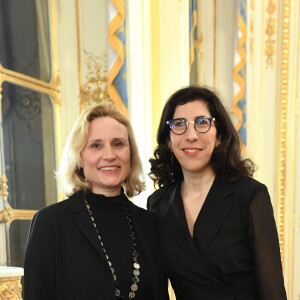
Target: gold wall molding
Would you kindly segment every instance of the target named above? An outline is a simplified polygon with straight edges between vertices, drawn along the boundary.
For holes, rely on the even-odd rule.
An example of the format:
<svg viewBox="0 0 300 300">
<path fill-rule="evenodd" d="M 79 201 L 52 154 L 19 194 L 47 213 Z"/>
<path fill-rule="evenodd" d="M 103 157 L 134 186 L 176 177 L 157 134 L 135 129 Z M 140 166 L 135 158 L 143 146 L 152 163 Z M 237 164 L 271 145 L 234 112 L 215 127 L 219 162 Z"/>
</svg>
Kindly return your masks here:
<svg viewBox="0 0 300 300">
<path fill-rule="evenodd" d="M 213 34 L 213 88 L 216 89 L 217 79 L 217 0 L 214 0 L 214 5 L 213 3 L 214 9 L 214 17 L 213 15 L 214 20 L 213 27 L 214 25 Z"/>
<path fill-rule="evenodd" d="M 274 67 L 273 62 L 273 60 L 275 52 L 275 42 L 274 38 L 275 30 L 275 21 L 274 14 L 276 10 L 276 5 L 275 1 L 271 0 L 269 0 L 267 7 L 267 12 L 269 16 L 268 17 L 266 21 L 266 30 L 265 32 L 267 36 L 267 38 L 265 42 L 266 43 L 265 47 L 266 63 L 267 68 L 272 68 Z"/>
<path fill-rule="evenodd" d="M 36 212 L 38 211 L 34 210 L 31 210 L 13 209 L 7 201 L 5 208 L 4 206 L 4 210 L 0 211 L 0 224 L 4 223 L 8 223 L 8 228 L 14 220 L 31 220 Z"/>
<path fill-rule="evenodd" d="M 162 13 L 160 4 L 166 4 L 166 1 L 152 0 L 150 3 L 150 26 L 151 30 L 150 35 L 150 41 L 151 49 L 150 48 L 151 57 L 150 58 L 152 62 L 151 67 L 151 80 L 152 84 L 151 91 L 152 100 L 151 102 L 152 122 L 153 126 L 152 130 L 151 143 L 153 149 L 156 144 L 156 130 L 158 126 L 159 122 L 159 114 L 155 112 L 160 112 L 161 110 L 162 89 L 161 82 L 162 77 L 161 58 L 163 54 L 161 50 L 161 40 L 163 32 L 160 30 L 161 26 L 161 17 Z"/>
<path fill-rule="evenodd" d="M 251 0 L 250 3 L 250 17 L 249 28 L 250 32 L 249 39 L 249 46 L 250 58 L 250 62 L 252 62 L 252 58 L 254 53 L 254 36 L 255 20 L 254 16 L 255 10 L 255 5 L 254 0 Z"/>
<path fill-rule="evenodd" d="M 282 27 L 281 52 L 281 63 L 280 86 L 280 111 L 279 146 L 279 164 L 278 191 L 279 195 L 278 212 L 278 231 L 282 264 L 284 271 L 285 255 L 285 212 L 286 204 L 285 206 L 286 194 L 286 172 L 287 150 L 287 120 L 288 100 L 289 66 L 290 42 L 290 0 L 284 0 L 283 4 Z"/>
<path fill-rule="evenodd" d="M 59 91 L 60 79 L 59 75 L 57 74 L 52 78 L 55 80 L 50 83 L 45 82 L 41 80 L 16 72 L 5 68 L 0 64 L 0 82 L 1 86 L 4 81 L 6 81 L 14 84 L 19 85 L 33 89 L 42 93 L 46 93 L 51 95 L 55 103 L 56 104 L 60 105 L 61 104 L 61 100 L 57 95 Z"/>
<path fill-rule="evenodd" d="M 203 81 L 203 73 L 202 69 L 203 53 L 203 36 L 201 20 L 201 14 L 200 14 L 202 6 L 202 0 L 198 0 L 197 5 L 197 40 L 196 38 L 193 42 L 193 45 L 198 54 L 198 61 L 197 70 L 198 80 L 198 84 L 201 85 Z"/>
<path fill-rule="evenodd" d="M 22 292 L 21 277 L 2 277 L 4 278 L 0 278 L 0 300 L 13 300 L 22 299 Z"/>
<path fill-rule="evenodd" d="M 17 220 L 31 220 L 34 215 L 36 212 L 36 210 L 29 210 L 13 209 L 7 201 L 8 193 L 8 191 L 7 178 L 5 174 L 2 174 L 1 177 L 0 185 L 0 189 L 2 194 L 2 198 L 5 204 L 6 201 L 6 205 L 3 210 L 0 211 L 0 224 L 7 223 L 8 223 L 8 228 L 9 228 L 12 221 Z"/>
<path fill-rule="evenodd" d="M 80 11 L 80 5 L 79 0 L 76 0 L 76 21 L 77 39 L 77 44 L 78 62 L 78 79 L 80 87 L 82 84 L 82 66 L 81 49 L 81 42 L 82 44 L 81 37 L 81 31 L 80 26 L 81 22 Z"/>
<path fill-rule="evenodd" d="M 193 42 L 194 47 L 198 53 L 198 71 L 197 69 L 198 75 L 198 84 L 201 85 L 203 81 L 202 63 L 203 57 L 203 35 L 201 31 L 200 25 L 198 25 L 199 35 L 198 39 Z"/>
<path fill-rule="evenodd" d="M 7 201 L 8 193 L 8 191 L 7 178 L 5 174 L 2 174 L 1 177 L 0 185 L 0 189 L 2 194 L 2 198 L 5 204 L 6 201 L 6 205 L 3 210 L 0 211 L 0 224 L 7 223 L 8 223 L 8 228 L 9 228 L 12 221 L 17 220 L 31 220 L 34 215 L 36 212 L 36 210 L 29 210 L 13 209 Z"/>
</svg>

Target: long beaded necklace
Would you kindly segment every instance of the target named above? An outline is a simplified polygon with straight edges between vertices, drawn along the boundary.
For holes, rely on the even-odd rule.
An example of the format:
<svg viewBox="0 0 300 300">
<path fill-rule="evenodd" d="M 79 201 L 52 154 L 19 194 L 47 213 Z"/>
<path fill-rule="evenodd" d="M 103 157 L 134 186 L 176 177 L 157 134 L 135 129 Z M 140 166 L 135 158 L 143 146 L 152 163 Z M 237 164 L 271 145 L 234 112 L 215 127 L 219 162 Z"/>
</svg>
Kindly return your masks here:
<svg viewBox="0 0 300 300">
<path fill-rule="evenodd" d="M 125 205 L 126 217 L 128 224 L 130 232 L 131 241 L 133 253 L 133 276 L 132 280 L 133 284 L 131 286 L 131 290 L 128 295 L 128 298 L 131 299 L 135 298 L 138 287 L 139 278 L 140 272 L 140 266 L 137 259 L 138 255 L 135 234 L 130 211 L 128 204 L 128 201 L 125 201 Z M 121 299 L 126 297 L 121 296 L 121 292 L 117 287 L 117 278 L 116 274 L 106 250 L 104 246 L 103 241 L 101 237 L 93 216 L 92 211 L 87 199 L 84 199 L 85 204 L 90 216 L 93 225 L 97 234 L 98 239 L 102 248 L 106 258 L 112 274 L 115 285 L 115 294 L 116 298 Z"/>
</svg>

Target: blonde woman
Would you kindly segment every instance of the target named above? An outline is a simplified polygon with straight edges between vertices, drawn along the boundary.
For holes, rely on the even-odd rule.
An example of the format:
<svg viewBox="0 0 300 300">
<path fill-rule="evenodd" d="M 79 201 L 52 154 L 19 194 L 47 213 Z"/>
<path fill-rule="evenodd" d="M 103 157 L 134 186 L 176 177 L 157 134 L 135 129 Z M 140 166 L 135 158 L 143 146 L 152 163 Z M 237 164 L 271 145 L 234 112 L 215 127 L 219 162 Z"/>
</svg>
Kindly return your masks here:
<svg viewBox="0 0 300 300">
<path fill-rule="evenodd" d="M 107 300 L 120 299 L 168 299 L 167 284 L 161 268 L 157 237 L 158 225 L 154 215 L 134 205 L 128 198 L 140 193 L 144 188 L 144 184 L 140 179 L 142 169 L 132 128 L 127 118 L 111 103 L 102 103 L 88 108 L 79 116 L 68 138 L 63 154 L 59 174 L 65 194 L 70 197 L 68 199 L 40 210 L 32 220 L 25 258 L 25 300 L 86 299 L 103 299 Z"/>
</svg>

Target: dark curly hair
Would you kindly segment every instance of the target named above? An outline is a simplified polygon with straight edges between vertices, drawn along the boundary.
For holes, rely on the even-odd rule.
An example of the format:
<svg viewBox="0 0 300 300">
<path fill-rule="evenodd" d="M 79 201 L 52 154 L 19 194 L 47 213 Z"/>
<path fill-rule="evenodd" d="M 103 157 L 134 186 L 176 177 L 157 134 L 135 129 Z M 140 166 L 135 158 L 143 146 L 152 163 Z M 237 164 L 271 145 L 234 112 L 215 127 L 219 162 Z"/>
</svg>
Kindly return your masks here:
<svg viewBox="0 0 300 300">
<path fill-rule="evenodd" d="M 175 182 L 181 182 L 183 178 L 183 174 L 179 163 L 176 158 L 170 150 L 168 146 L 168 142 L 170 134 L 170 128 L 165 122 L 173 118 L 176 107 L 196 100 L 200 100 L 205 102 L 211 114 L 216 120 L 217 136 L 221 138 L 221 143 L 215 149 L 212 155 L 210 163 L 213 169 L 219 178 L 232 182 L 236 180 L 239 176 L 252 177 L 255 170 L 255 165 L 251 160 L 242 158 L 241 151 L 241 142 L 238 134 L 227 112 L 220 99 L 215 92 L 206 87 L 190 86 L 179 90 L 172 95 L 167 102 L 163 110 L 157 134 L 157 141 L 158 145 L 154 152 L 154 158 L 150 158 L 151 167 L 149 175 L 154 182 L 159 188 L 167 186 Z"/>
</svg>

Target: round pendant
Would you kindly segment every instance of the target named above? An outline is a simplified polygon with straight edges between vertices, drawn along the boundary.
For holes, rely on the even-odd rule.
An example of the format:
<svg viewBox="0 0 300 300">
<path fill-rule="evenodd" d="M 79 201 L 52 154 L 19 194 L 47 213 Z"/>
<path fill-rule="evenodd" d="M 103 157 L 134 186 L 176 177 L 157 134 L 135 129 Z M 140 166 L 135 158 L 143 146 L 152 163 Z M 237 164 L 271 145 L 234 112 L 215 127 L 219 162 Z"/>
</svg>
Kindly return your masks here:
<svg viewBox="0 0 300 300">
<path fill-rule="evenodd" d="M 137 284 L 132 284 L 131 286 L 131 290 L 134 292 L 138 290 L 138 288 Z"/>
<path fill-rule="evenodd" d="M 134 292 L 130 292 L 129 295 L 129 299 L 131 299 L 135 298 L 135 293 Z"/>
<path fill-rule="evenodd" d="M 119 297 L 120 295 L 120 290 L 116 288 L 115 291 L 115 296 Z"/>
<path fill-rule="evenodd" d="M 137 276 L 140 274 L 140 271 L 137 269 L 134 269 L 133 273 L 136 277 Z"/>
<path fill-rule="evenodd" d="M 134 263 L 133 265 L 135 269 L 140 269 L 140 265 L 138 263 Z"/>
</svg>

